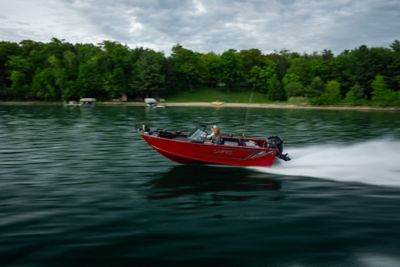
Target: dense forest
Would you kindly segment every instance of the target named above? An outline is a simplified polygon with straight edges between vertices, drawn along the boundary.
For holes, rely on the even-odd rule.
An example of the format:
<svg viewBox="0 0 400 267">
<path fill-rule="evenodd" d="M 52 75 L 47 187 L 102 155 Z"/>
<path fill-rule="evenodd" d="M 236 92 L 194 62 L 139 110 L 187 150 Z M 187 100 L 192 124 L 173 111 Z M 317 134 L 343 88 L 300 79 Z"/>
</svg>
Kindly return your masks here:
<svg viewBox="0 0 400 267">
<path fill-rule="evenodd" d="M 199 90 L 206 87 L 218 90 L 254 90 L 266 94 L 271 101 L 282 101 L 294 99 L 304 99 L 314 105 L 335 105 L 339 104 L 358 105 L 400 106 L 400 42 L 396 40 L 387 48 L 370 48 L 364 45 L 352 50 L 346 50 L 336 56 L 329 50 L 311 54 L 301 54 L 285 50 L 266 54 L 257 49 L 243 50 L 239 51 L 231 49 L 219 54 L 194 52 L 178 44 L 173 47 L 170 57 L 147 48 L 130 48 L 117 42 L 108 41 L 98 44 L 72 44 L 54 38 L 48 43 L 25 40 L 19 43 L 0 41 L 0 100 L 24 100 L 63 101 L 79 99 L 81 97 L 94 97 L 105 100 L 118 98 L 124 95 L 131 99 L 138 99 L 145 96 L 166 96 L 184 91 Z"/>
</svg>

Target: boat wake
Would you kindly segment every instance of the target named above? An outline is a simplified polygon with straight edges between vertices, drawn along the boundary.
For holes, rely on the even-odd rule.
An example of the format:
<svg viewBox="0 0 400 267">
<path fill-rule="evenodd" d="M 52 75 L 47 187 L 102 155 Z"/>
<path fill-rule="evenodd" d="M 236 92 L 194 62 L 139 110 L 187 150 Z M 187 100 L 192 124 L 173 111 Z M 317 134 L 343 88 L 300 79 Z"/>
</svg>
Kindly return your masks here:
<svg viewBox="0 0 400 267">
<path fill-rule="evenodd" d="M 322 178 L 344 182 L 358 182 L 376 185 L 391 186 L 400 186 L 400 141 L 388 139 L 376 140 L 348 145 L 322 145 L 298 148 L 290 148 L 284 149 L 290 154 L 292 161 L 273 166 L 272 168 L 254 168 L 262 172 L 285 175 L 296 176 L 302 176 Z"/>
</svg>

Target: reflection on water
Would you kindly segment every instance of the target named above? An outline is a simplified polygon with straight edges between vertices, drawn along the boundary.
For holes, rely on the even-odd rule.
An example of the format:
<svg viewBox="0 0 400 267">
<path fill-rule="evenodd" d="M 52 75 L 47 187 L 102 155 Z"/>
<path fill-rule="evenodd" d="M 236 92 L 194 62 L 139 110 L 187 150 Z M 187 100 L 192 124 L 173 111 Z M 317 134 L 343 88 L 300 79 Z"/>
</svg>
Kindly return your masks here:
<svg viewBox="0 0 400 267">
<path fill-rule="evenodd" d="M 149 183 L 155 190 L 151 198 L 166 198 L 177 197 L 185 195 L 209 192 L 230 192 L 273 191 L 279 191 L 281 187 L 281 182 L 274 179 L 272 175 L 259 173 L 247 169 L 226 167 L 218 167 L 203 165 L 195 165 L 191 166 L 181 165 L 172 168 L 159 178 L 149 181 Z M 232 200 L 244 200 L 253 197 L 252 195 L 240 196 L 240 194 L 236 196 L 234 195 L 224 196 Z"/>
</svg>

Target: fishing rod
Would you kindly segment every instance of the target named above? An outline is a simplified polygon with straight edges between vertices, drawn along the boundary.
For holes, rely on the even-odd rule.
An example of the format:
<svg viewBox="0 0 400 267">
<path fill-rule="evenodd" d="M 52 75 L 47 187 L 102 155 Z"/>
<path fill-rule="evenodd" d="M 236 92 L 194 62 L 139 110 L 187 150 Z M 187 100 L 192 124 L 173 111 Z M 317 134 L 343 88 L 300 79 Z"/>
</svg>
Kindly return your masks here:
<svg viewBox="0 0 400 267">
<path fill-rule="evenodd" d="M 251 93 L 249 97 L 248 104 L 246 107 L 245 117 L 244 122 L 244 128 L 242 134 L 243 138 L 245 138 L 245 134 L 247 127 L 248 118 L 249 114 L 249 104 L 253 101 L 254 91 L 254 84 L 251 92 Z"/>
</svg>

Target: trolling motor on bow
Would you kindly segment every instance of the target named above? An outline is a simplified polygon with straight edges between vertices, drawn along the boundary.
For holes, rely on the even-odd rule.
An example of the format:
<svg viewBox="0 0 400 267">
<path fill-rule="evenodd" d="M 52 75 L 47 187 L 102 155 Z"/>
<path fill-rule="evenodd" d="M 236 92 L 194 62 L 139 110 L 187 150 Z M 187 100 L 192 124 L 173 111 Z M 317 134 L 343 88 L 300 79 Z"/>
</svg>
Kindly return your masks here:
<svg viewBox="0 0 400 267">
<path fill-rule="evenodd" d="M 287 153 L 283 154 L 283 140 L 278 136 L 271 136 L 267 138 L 267 143 L 268 147 L 272 147 L 277 148 L 278 152 L 277 157 L 285 161 L 289 161 L 290 159 L 290 158 Z"/>
<path fill-rule="evenodd" d="M 151 135 L 155 135 L 159 137 L 168 138 L 172 138 L 178 135 L 181 135 L 181 132 L 172 132 L 165 130 L 161 129 L 157 129 L 152 131 L 146 124 L 144 124 L 136 130 L 140 133 L 145 133 Z"/>
<path fill-rule="evenodd" d="M 144 124 L 139 128 L 137 129 L 139 133 L 140 132 L 151 132 L 150 128 L 145 124 Z"/>
</svg>

